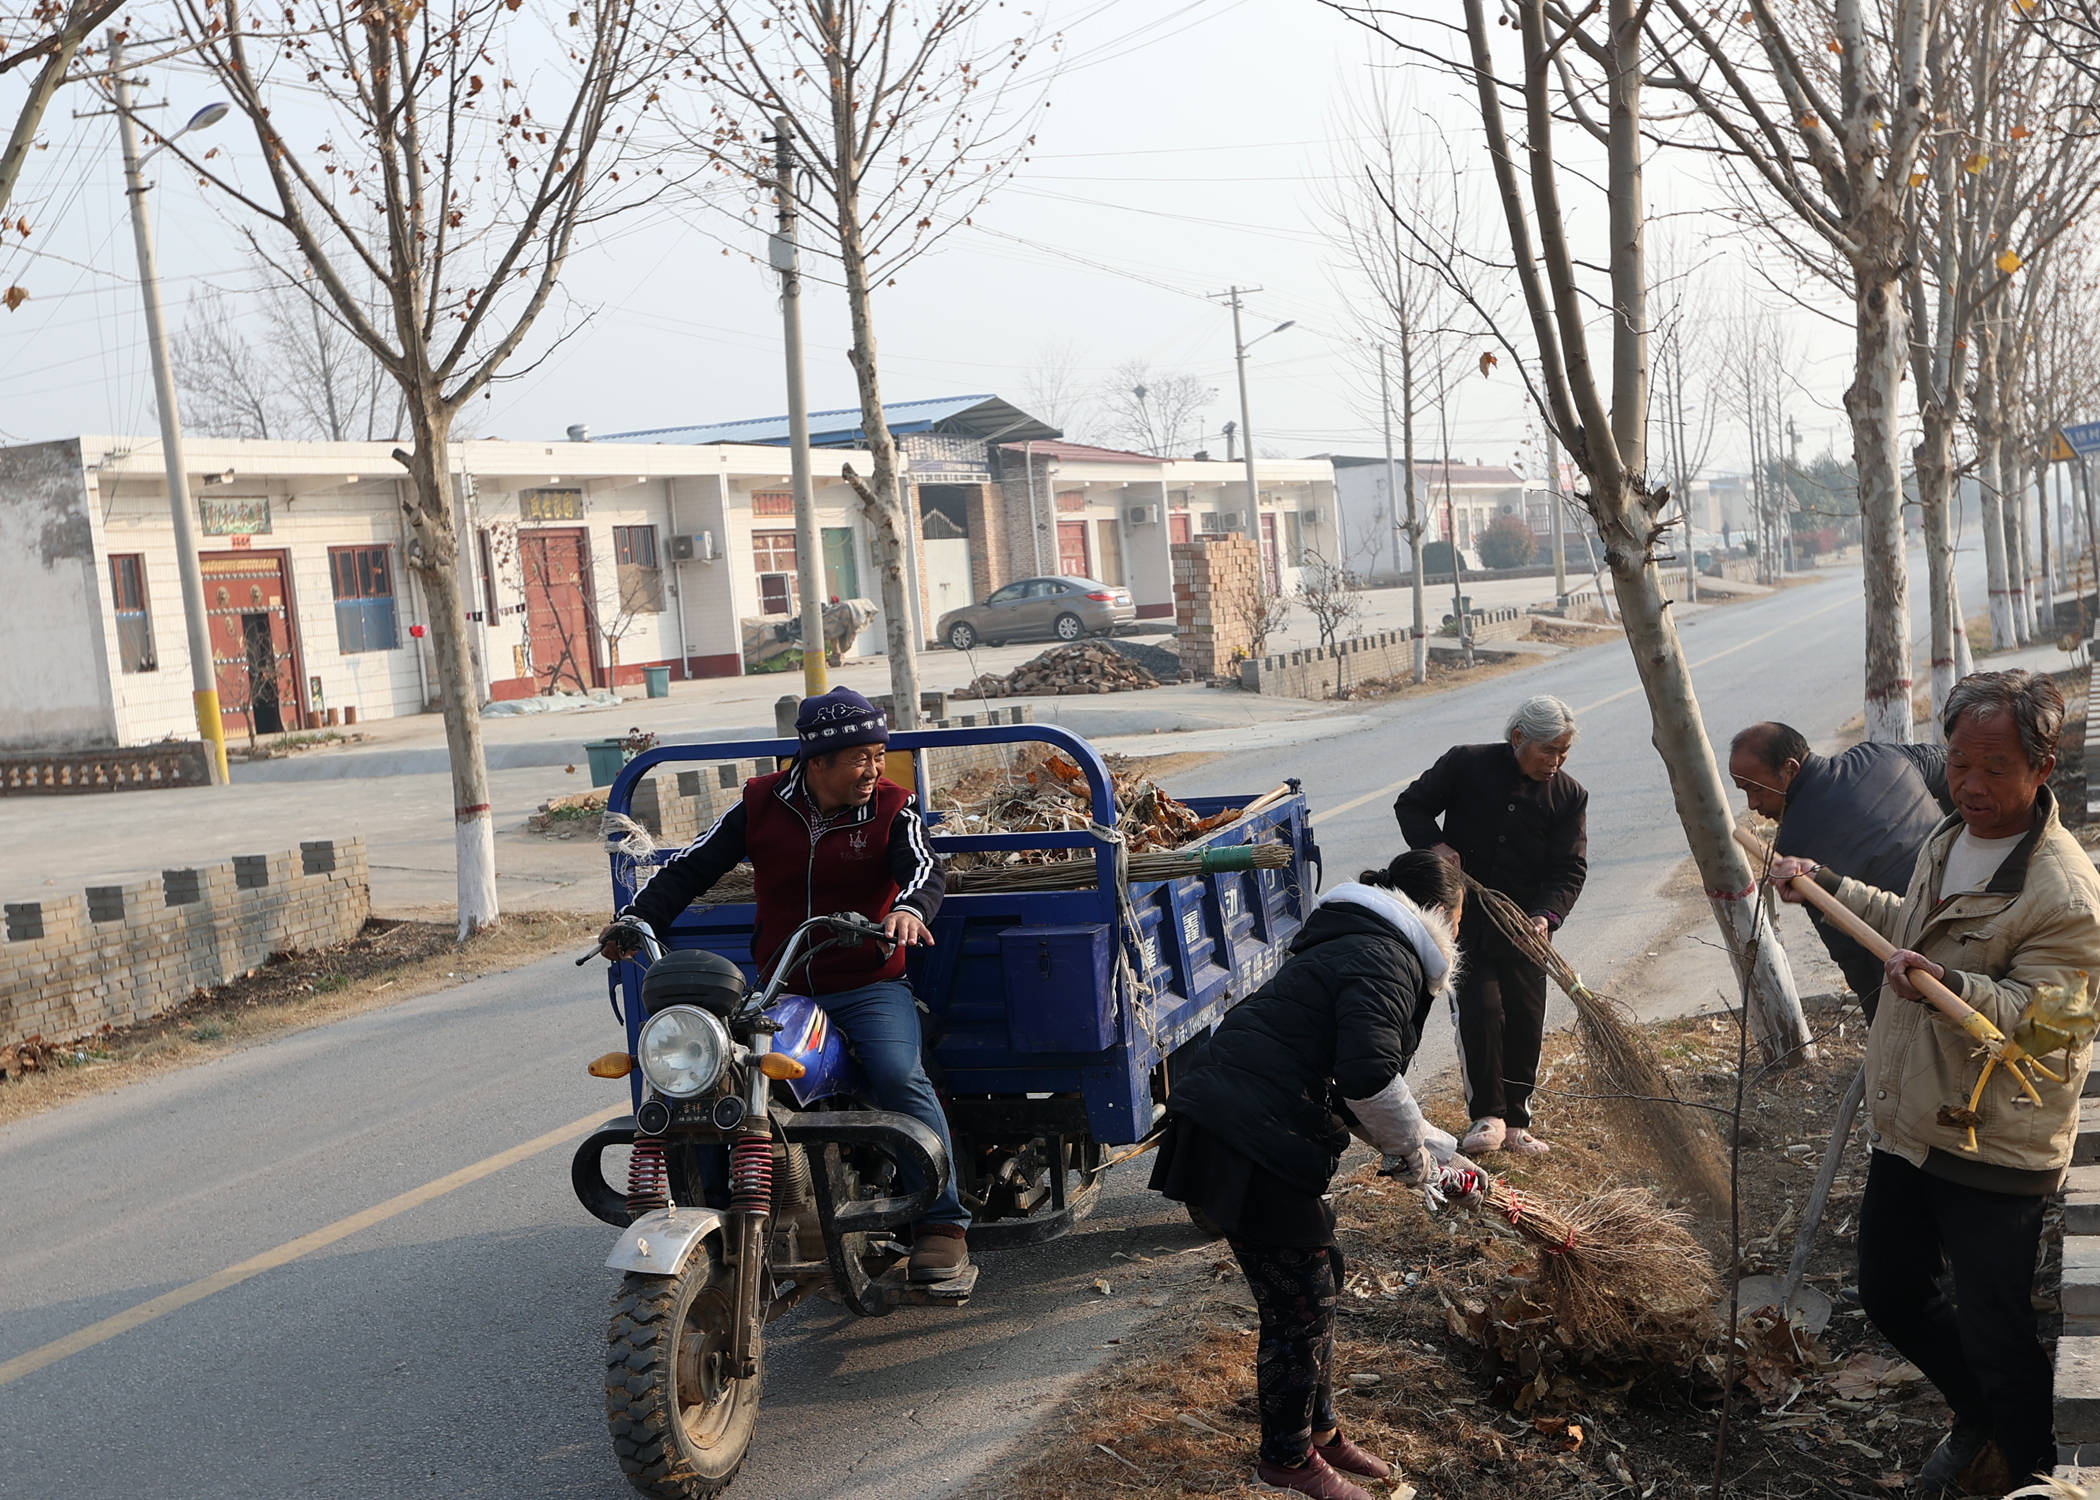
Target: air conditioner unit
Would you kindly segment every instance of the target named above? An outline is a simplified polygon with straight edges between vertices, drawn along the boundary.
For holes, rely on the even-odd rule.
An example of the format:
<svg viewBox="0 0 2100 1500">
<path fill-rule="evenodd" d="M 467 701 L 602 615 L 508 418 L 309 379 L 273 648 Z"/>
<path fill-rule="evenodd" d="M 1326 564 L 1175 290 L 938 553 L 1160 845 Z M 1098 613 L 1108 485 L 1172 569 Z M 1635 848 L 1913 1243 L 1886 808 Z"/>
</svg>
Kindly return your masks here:
<svg viewBox="0 0 2100 1500">
<path fill-rule="evenodd" d="M 1236 511 L 1218 512 L 1215 518 L 1216 528 L 1222 531 L 1231 532 L 1240 530 L 1244 524 L 1243 514 Z"/>
<path fill-rule="evenodd" d="M 1301 524 L 1315 526 L 1324 525 L 1326 519 L 1323 511 L 1316 508 L 1307 508 L 1300 511 Z"/>
<path fill-rule="evenodd" d="M 686 535 L 675 535 L 669 538 L 668 548 L 670 558 L 674 561 L 692 561 L 695 556 L 694 538 Z"/>
<path fill-rule="evenodd" d="M 1126 507 L 1125 518 L 1127 525 L 1150 525 L 1158 523 L 1158 507 L 1153 505 L 1135 505 Z"/>
</svg>

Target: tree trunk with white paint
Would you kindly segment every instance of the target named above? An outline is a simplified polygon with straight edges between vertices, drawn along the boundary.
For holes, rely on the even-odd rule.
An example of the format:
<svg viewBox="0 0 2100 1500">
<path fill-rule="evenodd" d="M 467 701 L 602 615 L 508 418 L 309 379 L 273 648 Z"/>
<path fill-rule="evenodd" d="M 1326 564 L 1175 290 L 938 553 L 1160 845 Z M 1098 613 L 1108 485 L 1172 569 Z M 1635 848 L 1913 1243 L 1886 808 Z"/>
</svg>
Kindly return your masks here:
<svg viewBox="0 0 2100 1500">
<path fill-rule="evenodd" d="M 2038 549 L 2035 572 L 2037 593 L 2035 619 L 2037 636 L 2045 642 L 2055 639 L 2055 580 L 2053 574 L 2054 559 L 2052 546 L 2051 503 L 2047 450 L 2037 446 L 2032 485 L 2036 509 L 2036 537 Z"/>
<path fill-rule="evenodd" d="M 1866 598 L 1865 739 L 1902 744 L 1910 741 L 1912 724 L 1910 627 L 1903 527 L 1898 401 L 1907 349 L 1907 324 L 1897 268 L 1855 266 L 1855 374 L 1844 398 L 1853 431 L 1863 549 L 1863 580 Z"/>
<path fill-rule="evenodd" d="M 1954 416 L 1952 412 L 1936 406 L 1922 414 L 1922 434 L 1913 454 L 1926 543 L 1931 672 L 1931 724 L 1935 727 L 1957 676 L 1955 638 L 1961 629 L 1954 586 L 1954 557 L 1951 514 L 1958 497 L 1953 467 Z M 1930 729 L 1923 738 L 1937 739 L 1937 729 Z"/>
<path fill-rule="evenodd" d="M 408 456 L 415 500 L 406 509 L 412 543 L 408 561 L 424 591 L 450 765 L 454 807 L 459 937 L 463 939 L 496 924 L 499 912 L 490 792 L 458 564 L 458 534 L 454 526 L 449 458 L 450 412 L 415 406 L 409 411 L 415 450 Z"/>
<path fill-rule="evenodd" d="M 1978 329 L 1977 383 L 1972 407 L 1980 506 L 1980 528 L 1983 537 L 1992 650 L 2011 650 L 2019 644 L 2015 616 L 2015 597 L 2010 584 L 2003 500 L 2003 440 L 1999 399 L 1999 361 L 1996 354 L 1997 330 L 1987 323 Z"/>
</svg>

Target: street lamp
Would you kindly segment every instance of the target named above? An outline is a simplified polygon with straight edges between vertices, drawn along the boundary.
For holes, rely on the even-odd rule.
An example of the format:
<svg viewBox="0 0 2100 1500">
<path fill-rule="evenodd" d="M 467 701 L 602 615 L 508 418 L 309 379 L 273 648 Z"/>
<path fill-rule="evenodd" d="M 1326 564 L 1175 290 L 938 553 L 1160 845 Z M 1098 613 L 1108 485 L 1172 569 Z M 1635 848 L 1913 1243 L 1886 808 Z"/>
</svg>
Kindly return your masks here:
<svg viewBox="0 0 2100 1500">
<path fill-rule="evenodd" d="M 159 415 L 167 489 L 173 523 L 191 669 L 194 706 L 200 733 L 209 751 L 214 784 L 226 785 L 230 778 L 197 541 L 197 527 L 188 487 L 175 385 L 172 374 L 152 238 L 144 196 L 146 190 L 131 103 L 131 86 L 124 67 L 122 32 L 111 31 L 109 45 L 112 92 L 118 121 Z M 217 100 L 198 110 L 179 130 L 164 138 L 148 157 L 179 136 L 211 126 L 227 115 L 229 105 Z"/>
</svg>

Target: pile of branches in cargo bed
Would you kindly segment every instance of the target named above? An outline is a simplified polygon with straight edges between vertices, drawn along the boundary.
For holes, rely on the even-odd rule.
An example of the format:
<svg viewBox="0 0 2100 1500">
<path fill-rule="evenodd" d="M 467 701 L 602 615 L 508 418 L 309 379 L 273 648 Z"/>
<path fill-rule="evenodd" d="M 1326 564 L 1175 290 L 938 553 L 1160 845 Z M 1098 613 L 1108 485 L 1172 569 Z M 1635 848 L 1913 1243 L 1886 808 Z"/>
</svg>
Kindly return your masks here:
<svg viewBox="0 0 2100 1500">
<path fill-rule="evenodd" d="M 984 673 L 959 692 L 958 697 L 1055 696 L 1140 690 L 1160 686 L 1158 677 L 1129 653 L 1100 642 L 1080 642 L 1048 650 L 1004 675 Z"/>
</svg>

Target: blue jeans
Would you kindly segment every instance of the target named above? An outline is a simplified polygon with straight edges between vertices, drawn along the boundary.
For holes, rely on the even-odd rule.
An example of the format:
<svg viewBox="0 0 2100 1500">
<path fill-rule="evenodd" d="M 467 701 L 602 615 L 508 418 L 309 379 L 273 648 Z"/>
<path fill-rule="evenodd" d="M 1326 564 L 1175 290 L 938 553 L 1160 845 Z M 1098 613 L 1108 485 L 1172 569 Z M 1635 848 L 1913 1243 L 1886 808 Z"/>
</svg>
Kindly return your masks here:
<svg viewBox="0 0 2100 1500">
<path fill-rule="evenodd" d="M 937 1135 L 951 1163 L 948 1180 L 921 1222 L 967 1227 L 971 1218 L 959 1201 L 954 1150 L 945 1113 L 921 1061 L 921 1030 L 913 992 L 904 980 L 891 980 L 814 998 L 842 1030 L 859 1057 L 878 1107 L 917 1118 Z M 924 1179 L 911 1165 L 899 1163 L 901 1184 L 908 1193 L 917 1191 Z"/>
</svg>

